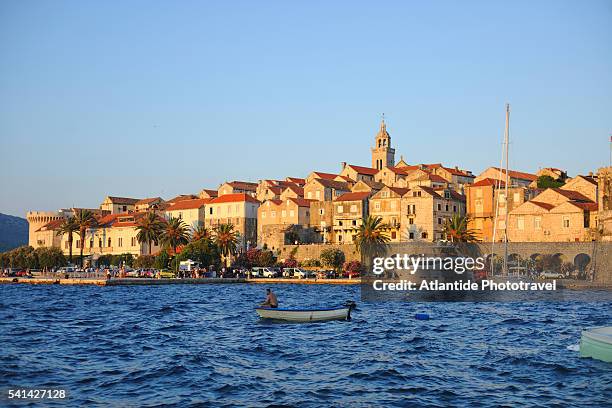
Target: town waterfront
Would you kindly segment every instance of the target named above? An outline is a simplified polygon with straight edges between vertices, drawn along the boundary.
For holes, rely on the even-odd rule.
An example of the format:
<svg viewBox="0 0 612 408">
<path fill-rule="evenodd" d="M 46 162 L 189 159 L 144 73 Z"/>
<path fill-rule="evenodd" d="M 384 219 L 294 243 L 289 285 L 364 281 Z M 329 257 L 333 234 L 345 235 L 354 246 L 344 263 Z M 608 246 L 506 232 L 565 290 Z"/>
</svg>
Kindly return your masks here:
<svg viewBox="0 0 612 408">
<path fill-rule="evenodd" d="M 4 399 L 8 388 L 62 388 L 68 392 L 69 400 L 44 401 L 49 405 L 92 406 L 186 406 L 192 404 L 223 406 L 372 406 L 434 405 L 439 406 L 555 406 L 604 406 L 610 402 L 612 371 L 610 364 L 580 357 L 567 347 L 578 343 L 582 328 L 609 324 L 612 302 L 590 302 L 596 291 L 574 291 L 575 301 L 547 303 L 361 303 L 358 285 L 274 285 L 282 307 L 327 306 L 351 299 L 360 303 L 352 321 L 317 324 L 276 324 L 260 322 L 252 308 L 264 297 L 264 285 L 235 284 L 227 285 L 120 286 L 116 287 L 45 285 L 0 285 L 0 342 L 0 385 Z M 427 311 L 433 319 L 426 321 L 413 320 L 414 312 Z M 25 406 L 23 402 L 11 402 L 16 406 Z"/>
</svg>

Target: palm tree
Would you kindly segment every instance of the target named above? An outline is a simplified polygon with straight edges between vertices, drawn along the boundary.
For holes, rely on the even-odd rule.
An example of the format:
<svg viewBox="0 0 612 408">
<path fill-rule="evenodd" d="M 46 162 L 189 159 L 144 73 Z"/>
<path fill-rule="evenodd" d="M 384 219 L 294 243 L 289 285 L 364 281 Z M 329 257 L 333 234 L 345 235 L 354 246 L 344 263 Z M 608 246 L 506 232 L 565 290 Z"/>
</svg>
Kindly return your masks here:
<svg viewBox="0 0 612 408">
<path fill-rule="evenodd" d="M 361 254 L 362 263 L 365 267 L 366 271 L 370 271 L 372 258 L 385 252 L 390 239 L 386 232 L 384 231 L 387 226 L 382 223 L 382 218 L 378 217 L 368 216 L 363 219 L 354 240 L 357 249 Z"/>
<path fill-rule="evenodd" d="M 67 240 L 69 248 L 69 262 L 72 262 L 72 253 L 73 237 L 74 233 L 79 230 L 79 226 L 78 226 L 74 217 L 68 217 L 62 221 L 57 230 L 55 235 L 62 236 L 66 233 L 68 235 Z"/>
<path fill-rule="evenodd" d="M 471 218 L 468 215 L 462 216 L 455 214 L 452 218 L 447 220 L 444 226 L 443 232 L 448 240 L 452 242 L 477 242 L 476 232 L 473 230 L 468 228 L 468 224 Z"/>
<path fill-rule="evenodd" d="M 165 224 L 161 236 L 161 242 L 165 245 L 172 248 L 174 255 L 176 255 L 176 248 L 189 242 L 189 228 L 182 219 L 178 218 L 170 218 Z"/>
<path fill-rule="evenodd" d="M 158 245 L 159 243 L 162 232 L 165 226 L 163 220 L 154 212 L 149 212 L 137 222 L 136 229 L 138 232 L 136 237 L 139 243 L 147 243 L 148 247 L 148 254 L 151 255 L 152 251 L 152 244 Z"/>
<path fill-rule="evenodd" d="M 229 223 L 218 225 L 215 229 L 215 243 L 218 248 L 220 253 L 224 258 L 227 267 L 227 260 L 233 255 L 237 254 L 237 248 L 238 244 L 239 236 L 238 232 L 234 231 L 234 225 Z"/>
<path fill-rule="evenodd" d="M 193 242 L 198 241 L 205 238 L 210 238 L 211 236 L 210 230 L 205 227 L 204 225 L 199 225 L 193 232 L 191 240 Z"/>
<path fill-rule="evenodd" d="M 97 221 L 92 211 L 87 209 L 78 209 L 75 216 L 75 221 L 78 227 L 79 234 L 80 238 L 80 264 L 83 268 L 83 250 L 84 250 L 86 234 L 88 229 L 93 228 L 97 225 Z"/>
</svg>

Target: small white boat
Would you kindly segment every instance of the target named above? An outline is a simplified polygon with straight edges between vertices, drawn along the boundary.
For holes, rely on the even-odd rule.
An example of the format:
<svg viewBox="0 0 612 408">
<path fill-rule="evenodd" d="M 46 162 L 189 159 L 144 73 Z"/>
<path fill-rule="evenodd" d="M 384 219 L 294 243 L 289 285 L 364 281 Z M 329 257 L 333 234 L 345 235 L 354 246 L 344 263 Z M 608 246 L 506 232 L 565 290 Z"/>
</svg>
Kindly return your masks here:
<svg viewBox="0 0 612 408">
<path fill-rule="evenodd" d="M 589 357 L 607 362 L 612 362 L 612 326 L 604 326 L 600 327 L 595 327 L 582 331 L 580 346 L 580 353 L 581 357 Z"/>
<path fill-rule="evenodd" d="M 263 307 L 257 307 L 255 310 L 261 318 L 268 319 L 296 322 L 316 322 L 336 320 L 351 320 L 350 312 L 357 306 L 354 302 L 348 302 L 344 305 L 336 308 L 300 309 L 290 309 Z"/>
</svg>

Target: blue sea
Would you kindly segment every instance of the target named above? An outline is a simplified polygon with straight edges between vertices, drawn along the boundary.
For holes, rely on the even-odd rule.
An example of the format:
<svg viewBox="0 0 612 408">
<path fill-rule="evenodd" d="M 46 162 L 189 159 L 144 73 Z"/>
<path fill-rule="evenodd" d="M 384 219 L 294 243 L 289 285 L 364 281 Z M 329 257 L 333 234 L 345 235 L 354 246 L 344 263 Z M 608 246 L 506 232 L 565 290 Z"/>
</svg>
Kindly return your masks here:
<svg viewBox="0 0 612 408">
<path fill-rule="evenodd" d="M 46 406 L 114 406 L 123 407 L 248 406 L 339 407 L 452 406 L 528 406 L 532 407 L 609 406 L 612 402 L 612 364 L 579 357 L 577 352 L 567 348 L 579 342 L 581 328 L 612 324 L 612 303 L 590 302 L 591 291 L 578 292 L 579 301 L 523 303 L 360 303 L 360 286 L 312 285 L 273 285 L 282 307 L 331 306 L 349 299 L 359 301 L 352 320 L 310 324 L 280 324 L 260 321 L 252 307 L 265 298 L 265 286 L 240 284 L 115 287 L 0 285 L 0 406 L 40 406 L 40 402 L 7 400 L 8 388 L 63 388 L 69 393 L 66 400 L 44 400 Z M 414 320 L 415 312 L 428 312 L 432 318 L 428 321 Z"/>
</svg>

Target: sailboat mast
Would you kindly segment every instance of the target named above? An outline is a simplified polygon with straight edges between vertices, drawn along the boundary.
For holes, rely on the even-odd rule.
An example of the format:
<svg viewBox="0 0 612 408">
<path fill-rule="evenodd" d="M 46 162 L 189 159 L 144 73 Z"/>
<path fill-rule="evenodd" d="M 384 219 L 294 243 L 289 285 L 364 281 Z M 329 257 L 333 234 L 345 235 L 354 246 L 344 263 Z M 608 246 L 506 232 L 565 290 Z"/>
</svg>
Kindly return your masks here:
<svg viewBox="0 0 612 408">
<path fill-rule="evenodd" d="M 506 107 L 506 118 L 504 139 L 505 157 L 505 211 L 504 246 L 503 274 L 508 276 L 508 237 L 507 233 L 508 229 L 508 191 L 510 179 L 509 174 L 509 124 L 510 110 L 510 106 L 507 102 Z"/>
</svg>

